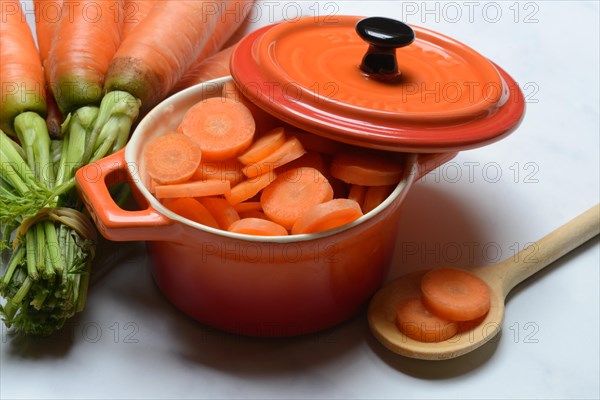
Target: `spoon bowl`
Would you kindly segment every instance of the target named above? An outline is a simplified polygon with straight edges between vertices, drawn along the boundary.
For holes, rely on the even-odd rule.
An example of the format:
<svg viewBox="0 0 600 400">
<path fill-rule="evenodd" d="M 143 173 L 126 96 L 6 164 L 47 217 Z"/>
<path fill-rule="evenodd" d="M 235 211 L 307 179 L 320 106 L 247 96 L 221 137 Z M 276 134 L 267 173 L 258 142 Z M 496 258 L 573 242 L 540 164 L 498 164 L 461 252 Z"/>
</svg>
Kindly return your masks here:
<svg viewBox="0 0 600 400">
<path fill-rule="evenodd" d="M 395 322 L 397 305 L 405 299 L 419 297 L 421 277 L 428 271 L 417 271 L 400 277 L 390 282 L 376 293 L 369 306 L 368 317 L 369 325 L 374 336 L 388 349 L 398 354 L 412 358 L 430 360 L 441 360 L 454 358 L 475 350 L 496 336 L 501 329 L 504 318 L 505 298 L 512 289 L 521 282 L 598 234 L 600 230 L 600 205 L 596 205 L 587 211 L 533 244 L 515 255 L 499 263 L 469 270 L 486 282 L 490 289 L 490 310 L 482 320 L 470 325 L 462 324 L 457 334 L 451 338 L 440 342 L 421 342 L 408 337 L 398 329 Z"/>
</svg>

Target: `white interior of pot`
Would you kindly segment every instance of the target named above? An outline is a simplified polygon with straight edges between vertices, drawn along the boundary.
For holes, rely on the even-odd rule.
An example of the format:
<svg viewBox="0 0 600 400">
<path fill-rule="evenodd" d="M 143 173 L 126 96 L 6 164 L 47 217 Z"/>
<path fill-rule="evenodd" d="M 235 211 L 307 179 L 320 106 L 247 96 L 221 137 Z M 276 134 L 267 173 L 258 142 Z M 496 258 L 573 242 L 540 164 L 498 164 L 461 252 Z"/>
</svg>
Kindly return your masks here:
<svg viewBox="0 0 600 400">
<path fill-rule="evenodd" d="M 149 178 L 144 172 L 143 160 L 141 156 L 144 145 L 154 138 L 167 132 L 176 130 L 187 110 L 200 101 L 210 97 L 219 96 L 224 83 L 230 81 L 232 77 L 224 77 L 193 86 L 174 95 L 165 100 L 148 113 L 140 122 L 134 132 L 125 150 L 125 159 L 128 165 L 129 171 L 135 185 L 146 199 L 152 208 L 171 219 L 198 229 L 223 236 L 251 241 L 272 242 L 279 242 L 284 243 L 310 240 L 330 236 L 360 224 L 374 217 L 387 207 L 406 190 L 410 189 L 417 166 L 415 154 L 407 156 L 403 177 L 394 190 L 385 200 L 374 209 L 353 222 L 339 228 L 319 233 L 283 236 L 260 236 L 234 233 L 209 227 L 187 219 L 176 214 L 165 207 L 152 195 L 148 189 L 150 183 Z"/>
</svg>

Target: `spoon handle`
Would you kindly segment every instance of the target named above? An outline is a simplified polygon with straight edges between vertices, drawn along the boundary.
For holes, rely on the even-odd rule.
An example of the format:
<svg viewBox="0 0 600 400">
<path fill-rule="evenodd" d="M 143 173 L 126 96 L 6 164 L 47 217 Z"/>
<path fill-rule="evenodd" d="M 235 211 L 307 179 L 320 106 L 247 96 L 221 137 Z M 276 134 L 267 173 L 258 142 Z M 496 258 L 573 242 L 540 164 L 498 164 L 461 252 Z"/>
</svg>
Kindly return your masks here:
<svg viewBox="0 0 600 400">
<path fill-rule="evenodd" d="M 501 278 L 503 283 L 502 287 L 504 295 L 508 294 L 516 285 L 589 240 L 600 233 L 600 204 L 597 204 L 588 210 L 531 245 L 513 256 L 490 268 L 489 273 Z"/>
</svg>

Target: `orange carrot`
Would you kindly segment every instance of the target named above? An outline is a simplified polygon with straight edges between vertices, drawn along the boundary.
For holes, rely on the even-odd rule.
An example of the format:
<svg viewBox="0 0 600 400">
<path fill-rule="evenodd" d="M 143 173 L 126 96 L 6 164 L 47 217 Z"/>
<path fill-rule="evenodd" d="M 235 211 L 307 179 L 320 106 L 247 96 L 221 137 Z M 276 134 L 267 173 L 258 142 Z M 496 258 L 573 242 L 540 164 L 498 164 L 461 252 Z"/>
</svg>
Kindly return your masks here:
<svg viewBox="0 0 600 400">
<path fill-rule="evenodd" d="M 255 122 L 249 110 L 242 104 L 233 100 L 220 97 L 212 97 L 198 103 L 186 112 L 180 125 L 180 129 L 184 134 L 193 138 L 199 145 L 202 150 L 203 156 L 206 161 L 220 161 L 229 159 L 238 155 L 249 147 L 252 142 L 255 131 Z"/>
<path fill-rule="evenodd" d="M 421 280 L 422 303 L 432 312 L 441 317 L 454 321 L 468 321 L 476 319 L 486 314 L 490 307 L 490 298 L 489 289 L 486 283 L 478 277 L 465 270 L 453 268 L 441 268 L 428 271 Z"/>
<path fill-rule="evenodd" d="M 61 14 L 62 0 L 34 0 L 35 21 L 37 42 L 41 61 L 44 68 L 45 78 L 48 83 L 49 77 L 47 65 L 47 61 L 57 24 Z M 55 100 L 50 86 L 46 84 L 46 102 L 48 110 L 46 120 L 47 127 L 50 135 L 55 138 L 62 137 L 61 126 L 63 121 L 63 117 Z"/>
<path fill-rule="evenodd" d="M 242 171 L 245 175 L 251 178 L 273 171 L 273 170 L 301 157 L 306 152 L 302 146 L 299 140 L 294 137 L 291 137 L 281 146 L 263 159 L 255 163 L 249 164 L 244 167 Z"/>
<path fill-rule="evenodd" d="M 165 185 L 157 185 L 155 188 L 155 193 L 156 197 L 161 199 L 170 198 L 193 197 L 199 197 L 223 195 L 230 191 L 230 183 L 227 181 L 207 180 L 209 181 L 191 181 L 179 184 Z"/>
<path fill-rule="evenodd" d="M 63 0 L 33 0 L 35 16 L 36 35 L 41 61 L 44 66 L 49 55 L 57 24 L 60 19 Z"/>
<path fill-rule="evenodd" d="M 395 186 L 372 186 L 367 189 L 365 195 L 364 200 L 362 204 L 362 209 L 365 214 L 373 210 L 387 198 L 394 190 Z"/>
<path fill-rule="evenodd" d="M 351 185 L 349 190 L 348 199 L 350 199 L 355 200 L 362 208 L 362 204 L 363 205 L 368 187 L 359 185 Z M 363 211 L 364 213 L 364 209 L 363 207 Z"/>
<path fill-rule="evenodd" d="M 296 136 L 307 150 L 312 150 L 322 154 L 336 154 L 345 150 L 348 145 L 314 134 L 292 126 L 286 126 L 286 132 L 290 135 Z"/>
<path fill-rule="evenodd" d="M 233 81 L 226 81 L 223 86 L 221 96 L 240 102 L 246 106 L 250 111 L 256 123 L 257 135 L 262 135 L 281 125 L 282 122 L 263 110 L 246 98 L 243 87 L 241 91 Z"/>
<path fill-rule="evenodd" d="M 318 170 L 326 176 L 327 174 L 327 169 L 324 162 L 322 155 L 315 151 L 311 150 L 305 153 L 300 157 L 288 163 L 281 166 L 278 170 L 282 172 L 291 169 L 303 167 L 309 167 L 314 168 Z"/>
<path fill-rule="evenodd" d="M 313 206 L 300 215 L 293 225 L 291 232 L 293 234 L 302 234 L 320 232 L 337 228 L 352 222 L 362 216 L 363 214 L 359 205 L 356 201 L 347 199 L 335 199 L 319 204 Z"/>
<path fill-rule="evenodd" d="M 429 312 L 418 298 L 414 298 L 402 302 L 397 306 L 396 319 L 396 325 L 400 331 L 410 338 L 423 342 L 439 342 L 452 338 L 457 332 L 458 328 L 456 323 L 439 317 Z"/>
<path fill-rule="evenodd" d="M 245 180 L 233 187 L 230 192 L 225 194 L 225 198 L 233 205 L 236 205 L 253 197 L 275 180 L 278 175 L 272 172 Z"/>
<path fill-rule="evenodd" d="M 291 229 L 297 218 L 313 206 L 333 199 L 333 189 L 324 176 L 317 170 L 313 168 L 304 167 L 290 170 L 278 176 L 279 177 L 263 190 L 261 197 L 261 203 L 263 208 L 263 212 L 272 220 L 283 226 L 287 229 Z"/>
<path fill-rule="evenodd" d="M 283 128 L 279 127 L 274 129 L 257 139 L 245 152 L 238 156 L 238 160 L 245 165 L 258 162 L 264 159 L 280 147 L 286 142 L 286 136 Z"/>
<path fill-rule="evenodd" d="M 123 7 L 123 17 L 124 21 L 123 24 L 122 37 L 125 38 L 138 26 L 141 21 L 145 19 L 150 12 L 156 0 L 125 0 Z"/>
<path fill-rule="evenodd" d="M 45 93 L 45 81 L 41 61 L 30 29 L 27 23 L 18 0 L 3 0 L 0 9 L 0 109 L 0 129 L 14 136 L 14 118 L 23 112 L 30 111 L 37 113 L 45 117 L 47 111 Z"/>
<path fill-rule="evenodd" d="M 123 41 L 114 56 L 107 72 L 104 90 L 108 92 L 117 90 L 126 92 L 142 102 L 142 112 L 150 109 L 159 102 L 168 94 L 201 52 L 215 29 L 219 16 L 213 11 L 219 5 L 213 1 L 194 1 L 162 0 L 156 1 L 149 13 Z"/>
<path fill-rule="evenodd" d="M 202 82 L 224 76 L 230 75 L 229 68 L 229 62 L 233 47 L 232 45 L 224 51 L 217 53 L 228 41 L 246 20 L 247 15 L 251 11 L 254 0 L 248 0 L 238 1 L 228 0 L 219 2 L 219 19 L 215 29 L 204 47 L 192 65 L 186 72 L 174 89 L 175 92 Z M 212 56 L 218 54 L 217 58 Z"/>
<path fill-rule="evenodd" d="M 185 182 L 196 172 L 201 160 L 201 150 L 194 140 L 187 136 L 179 133 L 170 132 L 155 138 L 145 145 L 143 152 L 143 158 L 146 172 L 150 175 L 151 178 L 159 184 L 171 184 Z"/>
<path fill-rule="evenodd" d="M 201 83 L 214 79 L 224 77 L 230 75 L 230 64 L 231 56 L 235 48 L 235 44 L 216 53 L 208 57 L 201 62 L 193 66 L 176 85 L 172 92 L 174 93 L 195 85 Z"/>
<path fill-rule="evenodd" d="M 230 182 L 232 187 L 246 179 L 245 175 L 242 172 L 243 165 L 235 158 L 223 161 L 205 161 L 201 162 L 198 168 L 192 177 L 193 180 L 226 180 Z"/>
<path fill-rule="evenodd" d="M 52 40 L 47 63 L 49 82 L 60 110 L 64 114 L 83 106 L 100 103 L 103 93 L 104 77 L 114 55 L 121 42 L 123 0 L 107 0 L 103 1 L 89 0 L 82 0 L 75 2 L 63 2 L 60 18 L 55 29 L 55 40 Z"/>
<path fill-rule="evenodd" d="M 260 202 L 253 202 L 245 201 L 247 202 L 242 202 L 234 205 L 234 209 L 239 213 L 241 213 L 251 211 L 262 211 L 262 206 Z"/>
<path fill-rule="evenodd" d="M 199 200 L 213 216 L 221 229 L 226 230 L 229 228 L 231 224 L 240 219 L 240 217 L 237 212 L 230 203 L 226 200 L 222 198 L 206 197 Z"/>
<path fill-rule="evenodd" d="M 373 151 L 362 149 L 355 149 L 336 154 L 332 160 L 331 169 L 331 175 L 348 183 L 367 186 L 384 186 L 396 184 L 401 180 L 404 169 L 402 159 L 397 155 L 389 152 Z"/>
<path fill-rule="evenodd" d="M 239 215 L 240 219 L 251 218 L 256 218 L 268 220 L 270 219 L 261 211 L 251 210 L 247 210 L 249 211 L 244 211 L 239 213 Z"/>
<path fill-rule="evenodd" d="M 237 221 L 232 224 L 229 229 L 230 232 L 264 236 L 281 236 L 288 235 L 287 230 L 282 226 L 274 222 L 260 218 L 244 218 Z"/>
<path fill-rule="evenodd" d="M 173 199 L 166 199 L 162 200 L 163 205 L 170 210 L 183 217 L 207 226 L 218 229 L 219 225 L 215 219 L 205 206 L 198 201 L 192 198 L 175 198 Z"/>
</svg>

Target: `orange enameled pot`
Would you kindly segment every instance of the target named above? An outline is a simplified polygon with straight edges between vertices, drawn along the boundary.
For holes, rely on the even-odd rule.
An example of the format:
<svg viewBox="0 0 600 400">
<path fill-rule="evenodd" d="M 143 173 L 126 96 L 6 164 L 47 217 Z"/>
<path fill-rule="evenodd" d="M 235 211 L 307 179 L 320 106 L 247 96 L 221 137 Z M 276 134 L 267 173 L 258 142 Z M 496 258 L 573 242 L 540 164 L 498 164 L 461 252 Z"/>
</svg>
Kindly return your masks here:
<svg viewBox="0 0 600 400">
<path fill-rule="evenodd" d="M 182 91 L 157 106 L 140 122 L 125 150 L 79 170 L 76 175 L 79 191 L 101 233 L 110 240 L 147 240 L 155 281 L 167 298 L 181 310 L 205 324 L 231 332 L 259 336 L 289 336 L 317 331 L 334 325 L 355 314 L 384 281 L 393 255 L 402 202 L 412 185 L 425 173 L 451 159 L 460 150 L 486 145 L 509 134 L 519 125 L 524 111 L 523 95 L 511 77 L 477 52 L 443 35 L 382 18 L 362 20 L 352 16 L 336 16 L 333 20 L 306 18 L 262 28 L 242 39 L 233 54 L 231 66 L 233 79 L 241 92 L 256 105 L 286 123 L 323 137 L 358 146 L 405 153 L 397 157 L 404 165 L 404 176 L 391 195 L 378 207 L 347 226 L 317 234 L 265 237 L 237 234 L 210 228 L 180 217 L 162 206 L 151 194 L 141 158 L 143 145 L 155 137 L 176 129 L 186 111 L 197 102 L 220 94 L 229 77 L 211 81 Z M 108 187 L 125 179 L 130 182 L 142 211 L 123 211 L 109 198 Z"/>
<path fill-rule="evenodd" d="M 404 177 L 387 200 L 378 207 L 348 226 L 320 234 L 273 237 L 260 237 L 231 233 L 207 227 L 178 216 L 160 204 L 149 191 L 140 171 L 143 167 L 141 156 L 143 145 L 153 138 L 177 127 L 185 111 L 197 102 L 220 93 L 220 88 L 230 77 L 205 83 L 181 92 L 157 106 L 140 122 L 125 150 L 80 169 L 76 176 L 79 191 L 102 235 L 110 240 L 121 241 L 146 240 L 152 261 L 152 273 L 159 288 L 174 305 L 197 320 L 214 327 L 231 332 L 259 336 L 289 336 L 317 331 L 334 325 L 355 314 L 381 285 L 389 268 L 395 245 L 401 204 L 411 186 L 419 176 L 452 158 L 454 153 L 423 156 L 410 155 L 399 157 L 405 164 Z M 130 181 L 143 211 L 127 211 L 120 208 L 112 201 L 107 188 L 124 180 Z"/>
</svg>

